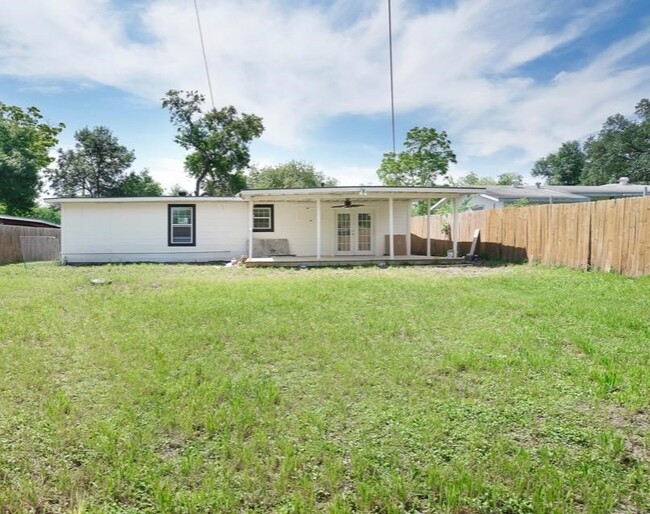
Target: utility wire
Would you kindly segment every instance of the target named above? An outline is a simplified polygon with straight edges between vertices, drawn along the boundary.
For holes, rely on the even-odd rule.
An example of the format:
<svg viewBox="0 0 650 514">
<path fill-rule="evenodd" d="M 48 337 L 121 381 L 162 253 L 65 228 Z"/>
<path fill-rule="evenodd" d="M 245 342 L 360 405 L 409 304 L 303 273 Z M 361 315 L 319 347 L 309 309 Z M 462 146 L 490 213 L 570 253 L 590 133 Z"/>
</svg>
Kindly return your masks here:
<svg viewBox="0 0 650 514">
<path fill-rule="evenodd" d="M 391 0 L 388 0 L 388 18 L 389 40 L 390 73 L 390 81 L 391 103 L 391 111 L 392 133 L 392 145 L 393 153 L 396 153 L 395 132 L 395 119 L 394 96 L 393 64 L 392 37 L 392 30 L 391 7 Z"/>
<path fill-rule="evenodd" d="M 201 25 L 199 11 L 197 3 L 197 0 L 194 0 L 194 4 L 196 15 L 198 28 L 202 50 L 209 91 L 212 107 L 215 110 L 215 105 L 212 87 L 209 70 L 204 41 Z"/>
</svg>

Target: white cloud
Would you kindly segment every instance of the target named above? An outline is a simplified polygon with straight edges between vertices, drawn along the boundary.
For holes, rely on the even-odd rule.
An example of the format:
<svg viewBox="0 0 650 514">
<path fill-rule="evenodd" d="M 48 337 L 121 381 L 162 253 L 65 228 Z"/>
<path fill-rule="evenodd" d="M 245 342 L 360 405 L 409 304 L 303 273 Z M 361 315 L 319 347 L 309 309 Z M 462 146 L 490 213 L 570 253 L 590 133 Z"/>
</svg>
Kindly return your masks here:
<svg viewBox="0 0 650 514">
<path fill-rule="evenodd" d="M 184 160 L 177 158 L 154 158 L 148 161 L 150 174 L 157 181 L 164 187 L 166 195 L 168 194 L 171 188 L 177 184 L 188 191 L 193 191 L 195 186 L 194 181 L 185 174 L 184 169 Z"/>
<path fill-rule="evenodd" d="M 404 116 L 411 112 L 450 132 L 461 162 L 464 156 L 489 156 L 508 148 L 520 149 L 523 163 L 556 148 L 562 140 L 584 136 L 596 130 L 608 114 L 631 110 L 635 102 L 649 90 L 650 75 L 646 66 L 628 64 L 628 58 L 647 52 L 650 30 L 641 31 L 611 46 L 580 69 L 557 70 L 555 80 L 541 83 L 517 68 L 574 41 L 605 21 L 621 2 L 605 2 L 583 9 L 576 0 L 540 2 L 536 0 L 463 0 L 454 5 L 418 11 L 410 1 L 393 1 L 396 95 L 397 110 Z M 339 0 L 329 5 L 273 0 L 204 0 L 199 3 L 217 105 L 234 104 L 241 110 L 260 114 L 266 122 L 265 142 L 290 148 L 314 143 L 319 125 L 331 117 L 346 114 L 387 114 L 389 93 L 385 2 Z M 48 87 L 47 80 L 109 85 L 156 103 L 168 88 L 207 89 L 193 4 L 185 0 L 156 0 L 127 9 L 107 0 L 25 0 L 4 3 L 0 26 L 0 75 L 44 80 L 40 87 Z M 348 184 L 350 168 L 323 162 L 323 170 Z M 357 182 L 376 182 L 375 171 L 360 167 L 353 170 Z"/>
</svg>

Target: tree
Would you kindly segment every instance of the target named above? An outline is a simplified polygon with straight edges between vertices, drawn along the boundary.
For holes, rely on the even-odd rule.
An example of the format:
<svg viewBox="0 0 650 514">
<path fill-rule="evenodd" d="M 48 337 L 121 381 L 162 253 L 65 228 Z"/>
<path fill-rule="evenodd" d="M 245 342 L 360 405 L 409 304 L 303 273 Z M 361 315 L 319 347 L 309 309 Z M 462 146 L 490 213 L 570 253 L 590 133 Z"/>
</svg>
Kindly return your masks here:
<svg viewBox="0 0 650 514">
<path fill-rule="evenodd" d="M 494 178 L 485 176 L 481 177 L 473 172 L 471 172 L 464 176 L 463 176 L 456 180 L 451 179 L 451 185 L 458 186 L 482 186 L 505 185 L 510 185 L 514 183 L 521 183 L 524 177 L 520 174 L 512 172 L 501 173 L 496 179 Z"/>
<path fill-rule="evenodd" d="M 188 196 L 188 192 L 179 184 L 177 183 L 172 186 L 171 187 L 169 193 L 170 196 Z"/>
<path fill-rule="evenodd" d="M 556 153 L 552 153 L 541 159 L 536 162 L 531 172 L 532 176 L 541 176 L 545 178 L 549 184 L 556 185 L 576 185 L 581 183 L 585 165 L 585 155 L 579 142 L 577 140 L 564 142 Z"/>
<path fill-rule="evenodd" d="M 619 113 L 608 118 L 597 135 L 589 137 L 582 148 L 577 140 L 565 142 L 556 153 L 552 153 L 536 162 L 531 175 L 545 177 L 550 184 L 572 185 L 577 184 L 599 185 L 617 182 L 620 177 L 628 177 L 632 183 L 650 183 L 650 100 L 644 98 L 638 102 L 635 109 L 636 119 L 629 119 Z"/>
<path fill-rule="evenodd" d="M 163 193 L 163 188 L 160 183 L 154 180 L 146 169 L 139 173 L 133 172 L 128 173 L 124 178 L 120 180 L 112 192 L 112 196 L 136 197 L 153 196 L 161 196 Z"/>
<path fill-rule="evenodd" d="M 26 111 L 16 106 L 10 106 L 0 102 L 0 203 L 4 204 L 5 209 L 8 214 L 19 214 L 30 210 L 34 205 L 42 186 L 38 173 L 51 163 L 52 159 L 47 152 L 58 143 L 57 136 L 65 126 L 61 123 L 57 125 L 50 125 L 40 121 L 44 118 L 36 107 L 29 107 Z"/>
<path fill-rule="evenodd" d="M 415 127 L 407 132 L 404 144 L 405 150 L 397 154 L 390 152 L 384 154 L 382 162 L 377 172 L 380 179 L 384 185 L 395 186 L 433 186 L 439 176 L 447 175 L 449 163 L 456 163 L 456 156 L 451 148 L 451 144 L 445 131 L 439 132 L 435 128 Z"/>
<path fill-rule="evenodd" d="M 199 195 L 203 189 L 210 194 L 225 196 L 236 193 L 245 186 L 244 170 L 248 167 L 250 160 L 249 144 L 263 133 L 262 119 L 256 115 L 243 113 L 239 114 L 233 106 L 203 111 L 204 96 L 195 91 L 169 90 L 162 101 L 162 106 L 169 110 L 171 122 L 177 129 L 175 140 L 181 147 L 191 152 L 186 158 L 185 163 L 186 172 L 196 180 L 195 195 Z"/>
<path fill-rule="evenodd" d="M 314 188 L 323 186 L 330 187 L 337 185 L 337 180 L 327 176 L 323 173 L 316 170 L 313 164 L 292 160 L 286 163 L 273 166 L 269 166 L 258 169 L 253 167 L 247 177 L 248 187 L 256 189 L 299 188 Z"/>
<path fill-rule="evenodd" d="M 75 133 L 76 144 L 73 150 L 59 150 L 59 154 L 55 168 L 48 171 L 51 186 L 57 196 L 65 196 L 72 197 L 77 196 L 96 197 L 119 196 L 120 188 L 126 172 L 135 160 L 134 152 L 119 144 L 118 140 L 106 126 L 100 126 L 92 129 L 84 128 Z"/>
<path fill-rule="evenodd" d="M 616 182 L 621 177 L 626 176 L 634 183 L 650 183 L 650 100 L 643 99 L 636 105 L 635 114 L 639 120 L 627 119 L 622 114 L 617 114 L 608 118 L 597 136 L 589 138 L 585 145 L 586 159 L 583 183 L 596 185 Z"/>
<path fill-rule="evenodd" d="M 520 184 L 523 182 L 523 176 L 520 174 L 512 172 L 506 172 L 499 175 L 498 176 L 496 181 L 496 185 L 511 185 L 515 183 Z"/>
<path fill-rule="evenodd" d="M 26 216 L 31 218 L 49 221 L 53 223 L 60 224 L 61 220 L 60 210 L 52 206 L 36 206 L 29 211 L 25 213 Z"/>
<path fill-rule="evenodd" d="M 463 176 L 458 179 L 449 178 L 450 185 L 455 186 L 479 186 L 496 185 L 496 181 L 494 178 L 485 176 L 483 177 L 478 176 L 475 172 L 469 172 L 467 175 Z"/>
</svg>

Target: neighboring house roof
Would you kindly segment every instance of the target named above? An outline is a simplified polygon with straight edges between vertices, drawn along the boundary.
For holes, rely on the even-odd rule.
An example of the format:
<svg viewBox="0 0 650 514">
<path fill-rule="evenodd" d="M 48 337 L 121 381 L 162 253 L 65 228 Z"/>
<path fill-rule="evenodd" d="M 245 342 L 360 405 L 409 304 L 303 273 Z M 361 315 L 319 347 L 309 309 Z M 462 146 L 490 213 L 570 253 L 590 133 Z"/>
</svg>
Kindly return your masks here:
<svg viewBox="0 0 650 514">
<path fill-rule="evenodd" d="M 643 196 L 650 194 L 650 187 L 646 185 L 630 184 L 628 178 L 622 177 L 618 183 L 596 186 L 576 185 L 572 186 L 554 185 L 524 185 L 514 184 L 510 186 L 488 186 L 485 193 L 480 196 L 494 202 L 510 203 L 521 199 L 525 199 L 532 203 L 568 203 L 589 201 L 593 199 L 604 199 Z"/>
<path fill-rule="evenodd" d="M 624 184 L 618 183 L 596 186 L 586 186 L 582 185 L 570 186 L 556 186 L 552 185 L 546 187 L 563 192 L 569 192 L 591 198 L 629 197 L 650 195 L 650 186 L 633 184 Z"/>
<path fill-rule="evenodd" d="M 0 225 L 23 226 L 31 227 L 50 228 L 61 228 L 60 225 L 48 221 L 30 218 L 18 217 L 0 214 Z"/>
<path fill-rule="evenodd" d="M 559 191 L 554 188 L 520 185 L 522 186 L 488 186 L 484 194 L 479 195 L 493 201 L 498 201 L 506 203 L 524 199 L 534 203 L 547 203 L 551 201 L 558 203 L 569 203 L 589 201 L 588 197 L 569 192 Z"/>
</svg>

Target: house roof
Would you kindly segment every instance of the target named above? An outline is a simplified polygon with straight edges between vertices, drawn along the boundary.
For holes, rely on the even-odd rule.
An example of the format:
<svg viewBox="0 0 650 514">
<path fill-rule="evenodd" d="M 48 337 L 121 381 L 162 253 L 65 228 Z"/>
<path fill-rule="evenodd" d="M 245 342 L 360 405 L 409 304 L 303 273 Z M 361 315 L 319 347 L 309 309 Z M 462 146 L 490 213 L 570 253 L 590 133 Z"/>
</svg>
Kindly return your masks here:
<svg viewBox="0 0 650 514">
<path fill-rule="evenodd" d="M 292 201 L 324 199 L 340 200 L 350 196 L 362 196 L 371 199 L 386 199 L 390 198 L 412 200 L 435 198 L 448 198 L 481 193 L 485 192 L 485 187 L 473 186 L 453 187 L 449 186 L 427 187 L 354 186 L 335 187 L 243 190 L 235 197 L 185 196 L 130 197 L 90 198 L 85 197 L 63 198 L 49 198 L 44 200 L 49 204 L 59 206 L 66 203 L 117 203 L 160 202 L 164 203 L 177 202 L 240 202 L 244 200 L 255 200 L 276 201 L 285 199 Z"/>
<path fill-rule="evenodd" d="M 58 224 L 51 222 L 43 220 L 31 218 L 19 217 L 0 214 L 0 225 L 27 226 L 35 227 L 52 228 L 62 228 Z"/>
</svg>

